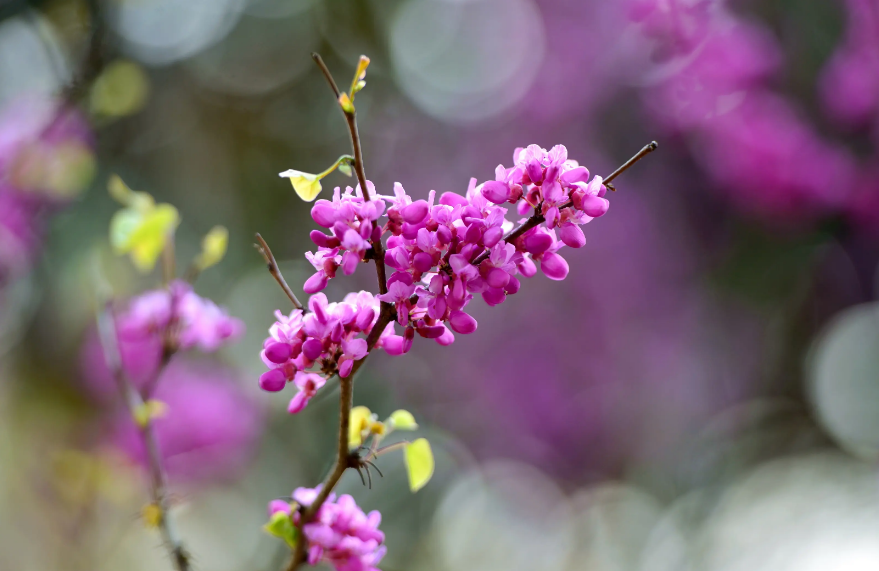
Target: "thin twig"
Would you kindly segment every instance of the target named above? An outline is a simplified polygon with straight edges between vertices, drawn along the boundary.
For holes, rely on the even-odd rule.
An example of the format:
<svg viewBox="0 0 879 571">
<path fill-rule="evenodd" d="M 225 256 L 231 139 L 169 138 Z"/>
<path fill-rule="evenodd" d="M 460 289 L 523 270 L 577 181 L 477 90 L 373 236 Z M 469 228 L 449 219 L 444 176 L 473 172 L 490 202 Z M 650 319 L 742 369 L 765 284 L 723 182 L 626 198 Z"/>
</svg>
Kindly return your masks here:
<svg viewBox="0 0 879 571">
<path fill-rule="evenodd" d="M 255 236 L 259 243 L 255 246 L 265 260 L 269 271 L 281 287 L 296 309 L 302 310 L 303 306 L 293 292 L 282 275 L 275 258 L 267 243 L 258 232 Z"/>
<path fill-rule="evenodd" d="M 313 52 L 312 57 L 327 80 L 335 96 L 337 102 L 345 117 L 349 130 L 354 156 L 354 169 L 365 201 L 370 201 L 371 197 L 367 184 L 361 143 L 356 118 L 356 110 L 352 109 L 348 111 L 343 108 L 339 100 L 341 94 L 336 83 L 333 78 L 331 73 L 319 54 Z M 373 252 L 372 257 L 375 261 L 380 294 L 387 294 L 387 281 L 383 247 L 380 239 L 371 241 Z"/>
<path fill-rule="evenodd" d="M 605 186 L 609 185 L 611 181 L 621 174 L 645 156 L 659 147 L 656 141 L 652 141 L 602 181 Z M 530 229 L 535 227 L 545 221 L 545 217 L 538 210 L 525 222 L 521 224 L 503 236 L 503 241 L 507 243 L 514 241 Z M 488 258 L 490 254 L 489 250 L 484 250 L 478 257 L 473 260 L 472 265 L 478 265 Z M 559 207 L 560 210 L 574 205 L 571 200 Z"/>
<path fill-rule="evenodd" d="M 147 419 L 137 423 L 147 454 L 148 468 L 151 485 L 151 501 L 159 510 L 158 526 L 168 549 L 176 571 L 190 571 L 190 557 L 178 535 L 173 520 L 170 516 L 167 483 L 161 455 L 151 421 Z M 115 380 L 133 419 L 143 410 L 144 401 L 127 376 L 123 368 L 111 300 L 107 301 L 103 309 L 98 311 L 97 319 L 98 331 L 106 362 Z"/>
</svg>

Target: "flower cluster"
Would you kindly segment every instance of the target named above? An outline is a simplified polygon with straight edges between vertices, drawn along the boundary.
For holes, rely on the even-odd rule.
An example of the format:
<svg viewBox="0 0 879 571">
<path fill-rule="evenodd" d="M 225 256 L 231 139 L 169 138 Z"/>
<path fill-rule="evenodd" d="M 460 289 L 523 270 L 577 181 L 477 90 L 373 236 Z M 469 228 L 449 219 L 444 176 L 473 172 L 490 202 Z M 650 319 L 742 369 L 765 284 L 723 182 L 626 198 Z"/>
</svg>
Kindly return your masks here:
<svg viewBox="0 0 879 571">
<path fill-rule="evenodd" d="M 189 283 L 176 279 L 165 289 L 154 290 L 147 292 L 132 300 L 127 312 L 119 317 L 119 330 L 122 338 L 133 340 L 162 335 L 166 332 L 172 334 L 176 349 L 187 349 L 196 347 L 205 352 L 215 351 L 224 343 L 240 336 L 244 330 L 244 324 L 239 320 L 231 316 L 211 301 L 196 294 Z"/>
<path fill-rule="evenodd" d="M 330 563 L 337 571 L 377 571 L 377 565 L 385 554 L 384 535 L 378 528 L 382 516 L 377 510 L 365 515 L 350 495 L 341 495 L 337 500 L 335 494 L 330 494 L 326 501 L 321 505 L 314 519 L 304 525 L 302 531 L 308 541 L 308 562 L 312 565 L 322 562 Z M 293 528 L 280 525 L 291 521 L 298 526 L 300 514 L 293 508 L 297 505 L 278 500 L 269 503 L 270 524 L 269 531 Z M 293 500 L 300 505 L 307 507 L 315 500 L 321 488 L 297 488 L 293 494 Z"/>
<path fill-rule="evenodd" d="M 318 200 L 311 211 L 315 222 L 333 231 L 331 237 L 315 230 L 310 237 L 320 248 L 307 256 L 319 271 L 309 281 L 305 291 L 321 290 L 340 265 L 346 274 L 352 273 L 373 242 L 388 232 L 384 263 L 395 271 L 388 279 L 388 292 L 376 298 L 395 305 L 398 323 L 405 328 L 404 336 L 386 335 L 382 346 L 391 354 L 407 353 L 415 333 L 445 345 L 454 341 L 453 333 L 468 334 L 476 330 L 476 321 L 463 310 L 476 293 L 494 307 L 519 290 L 518 274 L 531 278 L 537 271 L 537 262 L 546 277 L 560 281 L 568 274 L 568 265 L 558 252 L 565 245 L 579 249 L 586 241 L 580 226 L 605 213 L 609 207 L 601 177 L 590 178 L 589 170 L 568 158 L 565 146 L 557 145 L 549 151 L 534 145 L 515 151 L 513 167 L 497 166 L 494 179 L 477 186 L 473 178 L 465 196 L 446 191 L 437 199 L 433 190 L 427 200 L 412 200 L 398 182 L 392 196 L 379 196 L 366 202 L 360 188 L 348 188 L 343 195 L 337 187 L 332 201 Z M 541 222 L 508 242 L 503 237 L 513 226 L 502 204 L 513 204 L 519 216 L 534 215 Z M 376 224 L 386 209 L 386 221 L 381 227 Z"/>
<path fill-rule="evenodd" d="M 363 291 L 349 294 L 341 303 L 329 303 L 325 295 L 321 293 L 311 296 L 308 305 L 309 311 L 295 310 L 285 317 L 280 311 L 276 312 L 277 321 L 269 328 L 270 336 L 265 340 L 261 358 L 270 369 L 261 375 L 259 383 L 264 390 L 274 392 L 282 390 L 288 381 L 293 381 L 299 390 L 290 403 L 288 410 L 292 413 L 299 412 L 325 383 L 325 378 L 321 373 L 328 375 L 336 373 L 345 378 L 353 371 L 354 362 L 364 357 L 367 352 L 367 341 L 360 334 L 368 334 L 378 318 L 379 304 L 373 294 Z M 309 370 L 318 365 L 317 373 Z"/>
<path fill-rule="evenodd" d="M 39 251 L 46 219 L 89 185 L 94 173 L 93 136 L 85 118 L 75 109 L 60 110 L 58 103 L 47 98 L 17 99 L 0 110 L 0 282 L 26 271 Z"/>
<path fill-rule="evenodd" d="M 260 357 L 269 368 L 258 380 L 264 391 L 281 391 L 291 380 L 299 389 L 287 409 L 292 413 L 300 412 L 333 373 L 346 378 L 369 350 L 365 339 L 378 319 L 381 301 L 394 305 L 397 323 L 404 328 L 403 335 L 396 335 L 393 322 L 387 325 L 375 344 L 393 356 L 408 353 L 416 333 L 446 346 L 455 340 L 454 334 L 474 333 L 478 322 L 463 310 L 477 293 L 491 306 L 498 305 L 521 288 L 517 275 L 535 276 L 538 266 L 549 279 L 564 280 L 569 266 L 558 251 L 565 246 L 580 248 L 586 243 L 580 226 L 607 212 L 606 188 L 599 176 L 591 178 L 588 170 L 568 158 L 566 147 L 559 145 L 548 151 L 535 145 L 515 150 L 513 167 L 497 166 L 494 180 L 478 185 L 473 178 L 465 196 L 446 191 L 438 200 L 432 190 L 427 200 L 413 200 L 398 182 L 392 196 L 375 195 L 375 188 L 367 182 L 371 199 L 366 201 L 360 188 L 335 189 L 333 200 L 318 200 L 311 210 L 314 221 L 332 232 L 311 231 L 311 238 L 319 249 L 305 254 L 318 271 L 305 282 L 305 291 L 313 294 L 308 303 L 308 311 L 296 310 L 285 316 L 278 311 Z M 387 279 L 387 293 L 374 296 L 366 291 L 348 295 L 342 303 L 329 303 L 322 291 L 340 267 L 345 275 L 351 274 L 387 233 L 384 263 L 395 271 Z M 512 204 L 522 221 L 531 220 L 531 228 L 505 240 L 505 233 L 514 228 L 504 204 Z"/>
</svg>

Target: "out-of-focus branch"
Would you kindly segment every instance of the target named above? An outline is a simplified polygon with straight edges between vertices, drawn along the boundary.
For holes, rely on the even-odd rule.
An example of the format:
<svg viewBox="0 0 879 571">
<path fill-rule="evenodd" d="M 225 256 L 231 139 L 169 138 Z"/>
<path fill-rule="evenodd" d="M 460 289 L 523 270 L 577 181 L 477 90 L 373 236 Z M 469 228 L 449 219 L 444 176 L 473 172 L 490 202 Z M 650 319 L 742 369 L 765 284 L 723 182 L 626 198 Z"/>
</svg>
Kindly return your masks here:
<svg viewBox="0 0 879 571">
<path fill-rule="evenodd" d="M 176 571 L 191 571 L 190 557 L 176 531 L 174 522 L 169 513 L 169 504 L 167 492 L 167 481 L 158 445 L 149 415 L 142 414 L 146 409 L 145 402 L 124 371 L 119 347 L 112 301 L 107 301 L 102 308 L 98 308 L 97 321 L 99 335 L 106 363 L 114 378 L 132 417 L 139 429 L 147 454 L 151 501 L 158 510 L 157 523 Z"/>
</svg>

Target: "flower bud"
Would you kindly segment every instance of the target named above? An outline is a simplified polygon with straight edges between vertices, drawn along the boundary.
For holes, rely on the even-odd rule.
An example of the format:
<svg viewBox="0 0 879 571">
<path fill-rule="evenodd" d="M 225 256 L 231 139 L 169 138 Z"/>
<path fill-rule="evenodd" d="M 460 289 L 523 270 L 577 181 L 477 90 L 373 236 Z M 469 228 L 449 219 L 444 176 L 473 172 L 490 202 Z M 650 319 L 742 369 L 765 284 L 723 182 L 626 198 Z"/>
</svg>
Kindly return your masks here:
<svg viewBox="0 0 879 571">
<path fill-rule="evenodd" d="M 265 372 L 259 377 L 259 384 L 261 389 L 270 392 L 277 392 L 283 389 L 286 385 L 287 380 L 282 370 L 280 369 L 272 369 Z"/>
<path fill-rule="evenodd" d="M 541 269 L 546 276 L 554 281 L 563 280 L 567 275 L 569 271 L 569 266 L 565 259 L 561 256 L 552 252 L 546 252 L 541 259 Z"/>
<path fill-rule="evenodd" d="M 286 343 L 277 342 L 275 343 L 271 343 L 265 350 L 266 358 L 273 363 L 278 364 L 283 364 L 290 358 L 292 353 L 290 345 Z"/>
<path fill-rule="evenodd" d="M 477 321 L 470 315 L 460 310 L 456 310 L 451 312 L 449 320 L 449 324 L 454 331 L 461 334 L 470 334 L 476 331 L 477 327 Z"/>
</svg>

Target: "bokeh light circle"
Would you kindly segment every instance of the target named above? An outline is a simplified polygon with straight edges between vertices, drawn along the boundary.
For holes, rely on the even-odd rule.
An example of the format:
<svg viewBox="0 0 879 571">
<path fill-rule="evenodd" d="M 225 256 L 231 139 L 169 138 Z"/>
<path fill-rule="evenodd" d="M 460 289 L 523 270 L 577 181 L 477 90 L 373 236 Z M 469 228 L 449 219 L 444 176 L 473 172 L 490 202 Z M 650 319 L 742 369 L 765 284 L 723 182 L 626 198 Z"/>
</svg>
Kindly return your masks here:
<svg viewBox="0 0 879 571">
<path fill-rule="evenodd" d="M 400 9 L 392 22 L 390 32 L 390 53 L 397 81 L 410 99 L 427 114 L 445 121 L 469 123 L 493 117 L 507 110 L 523 96 L 531 85 L 542 61 L 545 49 L 545 30 L 540 11 L 531 0 L 411 0 Z"/>
<path fill-rule="evenodd" d="M 821 423 L 832 436 L 845 448 L 862 457 L 875 460 L 879 457 L 879 302 L 852 307 L 837 315 L 819 336 L 809 357 L 808 370 L 810 396 Z"/>
</svg>

